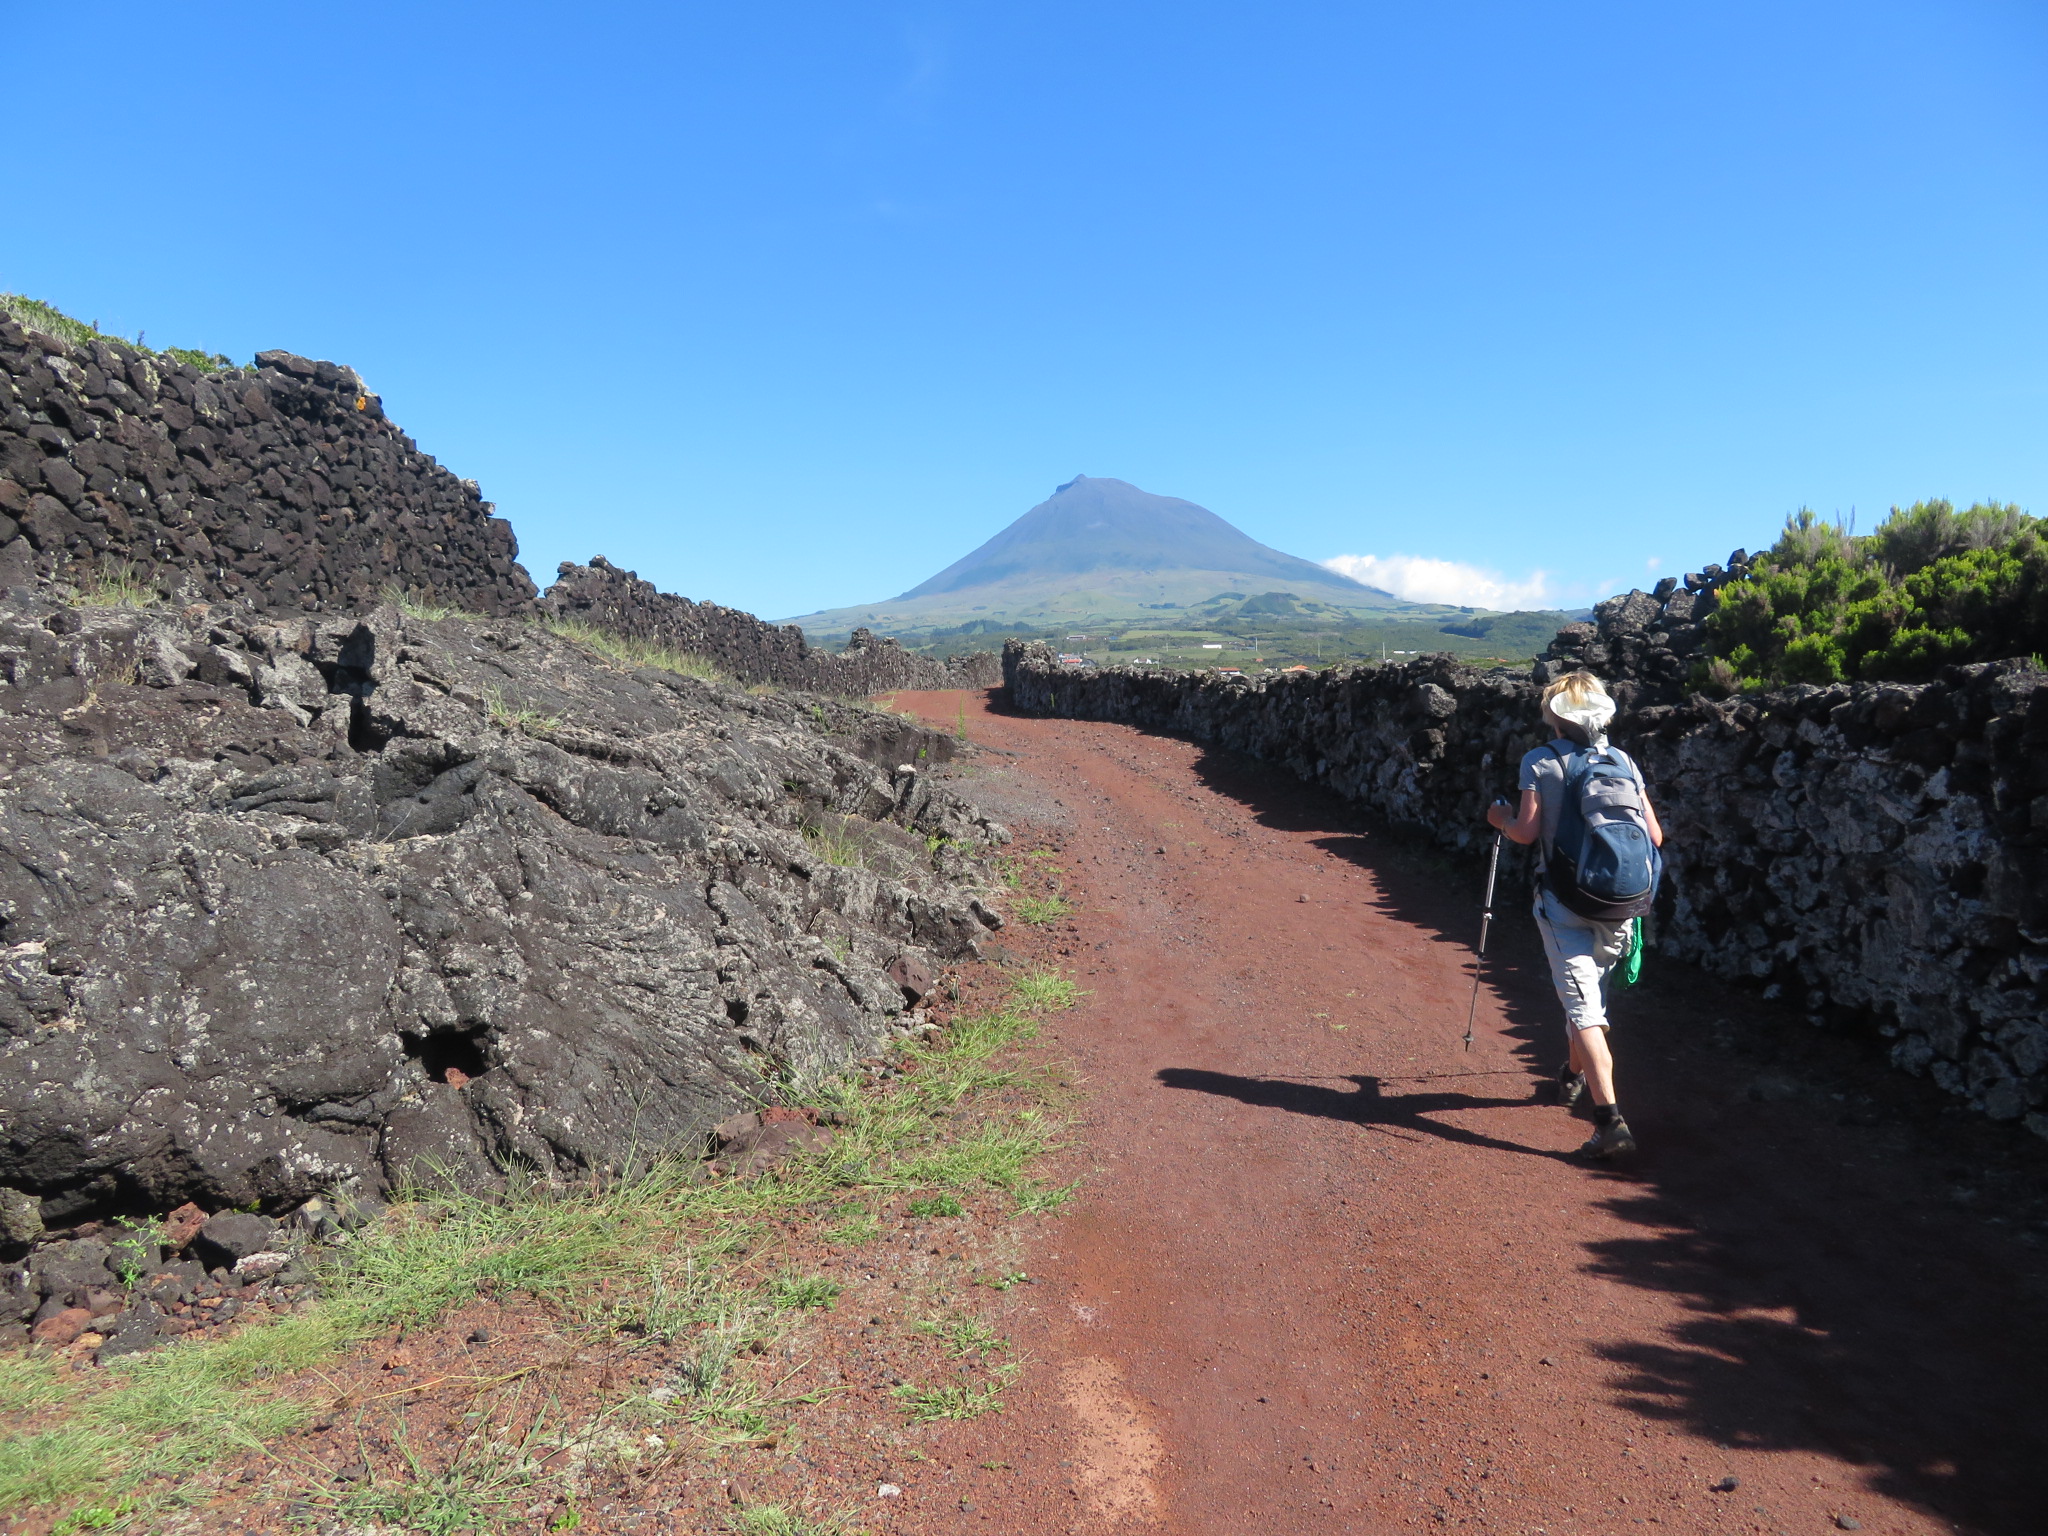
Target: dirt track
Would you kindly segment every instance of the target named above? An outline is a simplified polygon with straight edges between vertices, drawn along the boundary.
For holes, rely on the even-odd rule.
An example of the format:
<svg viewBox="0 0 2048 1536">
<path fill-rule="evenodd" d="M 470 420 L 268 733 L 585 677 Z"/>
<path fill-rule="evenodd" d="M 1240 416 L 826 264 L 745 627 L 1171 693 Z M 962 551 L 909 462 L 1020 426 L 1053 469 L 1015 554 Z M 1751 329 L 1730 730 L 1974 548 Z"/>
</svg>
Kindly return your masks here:
<svg viewBox="0 0 2048 1536">
<path fill-rule="evenodd" d="M 1088 1179 L 1017 1338 L 1034 1363 L 1004 1414 L 958 1428 L 890 1528 L 935 1531 L 1379 1532 L 1442 1526 L 1518 1532 L 1704 1531 L 2048 1531 L 2048 1278 L 2038 1227 L 2046 1159 L 2031 1137 L 1945 1112 L 1941 1097 L 1785 1014 L 1652 957 L 1646 983 L 1617 1006 L 1621 1097 L 1646 1151 L 1626 1177 L 1570 1160 L 1588 1126 L 1533 1098 L 1563 1048 L 1532 928 L 1519 914 L 1500 933 L 1471 1054 L 1461 1052 L 1480 872 L 1370 832 L 1356 812 L 1269 770 L 1118 726 L 1006 718 L 966 695 L 970 734 L 990 749 L 960 786 L 1057 841 L 1079 915 L 1062 959 L 1092 995 L 1057 1031 L 1089 1087 L 1075 1165 Z M 899 695 L 899 703 L 951 727 L 962 694 Z"/>
</svg>

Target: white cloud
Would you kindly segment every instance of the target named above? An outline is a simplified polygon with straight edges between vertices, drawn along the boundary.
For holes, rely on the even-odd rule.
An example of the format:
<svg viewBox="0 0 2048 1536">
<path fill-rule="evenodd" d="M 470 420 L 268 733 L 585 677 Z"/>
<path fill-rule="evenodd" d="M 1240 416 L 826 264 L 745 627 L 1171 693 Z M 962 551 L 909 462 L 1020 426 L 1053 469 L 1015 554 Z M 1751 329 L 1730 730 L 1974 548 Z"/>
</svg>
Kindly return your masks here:
<svg viewBox="0 0 2048 1536">
<path fill-rule="evenodd" d="M 1555 589 L 1548 573 L 1539 570 L 1518 581 L 1473 565 L 1438 558 L 1401 555 L 1341 555 L 1322 562 L 1326 568 L 1411 601 L 1446 604 L 1502 611 L 1559 607 L 1564 596 Z"/>
</svg>

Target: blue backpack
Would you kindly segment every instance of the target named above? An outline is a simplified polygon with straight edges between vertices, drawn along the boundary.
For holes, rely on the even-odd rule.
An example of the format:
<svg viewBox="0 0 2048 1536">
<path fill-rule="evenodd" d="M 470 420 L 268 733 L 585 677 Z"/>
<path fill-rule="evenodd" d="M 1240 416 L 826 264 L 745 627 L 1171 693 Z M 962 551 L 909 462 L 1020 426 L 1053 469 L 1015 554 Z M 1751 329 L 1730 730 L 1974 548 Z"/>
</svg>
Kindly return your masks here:
<svg viewBox="0 0 2048 1536">
<path fill-rule="evenodd" d="M 1549 749 L 1564 765 L 1565 785 L 1555 838 L 1543 871 L 1545 885 L 1568 909 L 1585 918 L 1613 922 L 1646 915 L 1651 912 L 1661 872 L 1661 857 L 1649 834 L 1644 796 L 1635 773 L 1618 755 L 1604 748 L 1583 748 L 1567 756 L 1552 745 Z"/>
</svg>

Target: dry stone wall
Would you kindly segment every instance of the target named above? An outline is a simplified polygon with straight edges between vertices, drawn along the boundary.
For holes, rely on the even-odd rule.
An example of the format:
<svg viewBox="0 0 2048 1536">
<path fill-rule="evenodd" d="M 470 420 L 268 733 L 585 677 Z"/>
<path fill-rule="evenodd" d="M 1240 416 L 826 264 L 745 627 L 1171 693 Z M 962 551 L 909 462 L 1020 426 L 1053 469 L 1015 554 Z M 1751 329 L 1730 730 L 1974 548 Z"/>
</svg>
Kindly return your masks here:
<svg viewBox="0 0 2048 1536">
<path fill-rule="evenodd" d="M 1663 951 L 1793 1001 L 1819 1023 L 1864 1024 L 1894 1038 L 1892 1057 L 1993 1117 L 2048 1129 L 2048 679 L 2023 663 L 1954 667 L 1933 684 L 1805 687 L 1717 702 L 1642 703 L 1656 694 L 1639 682 L 1615 738 L 1643 763 L 1669 837 L 1657 941 Z M 1193 737 L 1273 762 L 1457 849 L 1485 841 L 1484 808 L 1495 795 L 1511 794 L 1518 758 L 1543 739 L 1531 671 L 1470 669 L 1438 655 L 1407 663 L 1243 679 L 1142 669 L 1063 667 L 1043 644 L 1011 644 L 1003 660 L 1012 705 L 1032 713 L 1118 721 Z M 1577 643 L 1609 644 L 1597 626 Z"/>
<path fill-rule="evenodd" d="M 893 639 L 876 637 L 865 628 L 855 630 L 843 652 L 835 654 L 809 646 L 798 625 L 772 626 L 747 613 L 671 595 L 599 557 L 586 566 L 564 563 L 542 603 L 550 615 L 709 657 L 735 677 L 839 695 L 860 695 L 899 689 L 988 688 L 1001 683 L 1001 659 L 991 651 L 943 661 L 906 651 Z"/>
<path fill-rule="evenodd" d="M 1718 605 L 1721 589 L 1750 575 L 1753 567 L 1749 552 L 1739 549 L 1730 554 L 1727 565 L 1709 565 L 1702 571 L 1659 581 L 1651 592 L 1632 590 L 1597 603 L 1592 621 L 1570 624 L 1561 629 L 1536 667 L 1534 678 L 1540 684 L 1575 668 L 1586 668 L 1603 677 L 1624 707 L 1679 703 L 1691 693 L 1690 680 L 1708 651 L 1707 619 Z"/>
<path fill-rule="evenodd" d="M 261 353 L 252 369 L 207 374 L 161 355 L 103 341 L 77 347 L 0 317 L 0 586 L 23 586 L 40 577 L 78 584 L 120 569 L 183 600 L 238 600 L 260 608 L 322 612 L 370 606 L 390 586 L 487 615 L 531 612 L 537 590 L 517 560 L 514 534 L 472 483 L 453 476 L 387 420 L 379 401 L 352 370 L 279 351 Z"/>
<path fill-rule="evenodd" d="M 206 373 L 170 358 L 105 340 L 79 346 L 0 318 L 0 588 L 34 589 L 39 581 L 87 588 L 118 574 L 183 602 L 238 602 L 266 612 L 331 613 L 365 609 L 392 592 L 486 616 L 558 615 L 709 656 L 736 678 L 846 696 L 903 688 L 989 687 L 1001 678 L 994 652 L 939 662 L 860 629 L 838 654 L 812 648 L 795 626 L 772 626 L 744 612 L 669 595 L 598 557 L 589 566 L 567 565 L 544 600 L 518 559 L 516 539 L 473 482 L 456 478 L 389 421 L 378 398 L 352 369 L 279 351 L 260 353 L 251 369 Z"/>
</svg>

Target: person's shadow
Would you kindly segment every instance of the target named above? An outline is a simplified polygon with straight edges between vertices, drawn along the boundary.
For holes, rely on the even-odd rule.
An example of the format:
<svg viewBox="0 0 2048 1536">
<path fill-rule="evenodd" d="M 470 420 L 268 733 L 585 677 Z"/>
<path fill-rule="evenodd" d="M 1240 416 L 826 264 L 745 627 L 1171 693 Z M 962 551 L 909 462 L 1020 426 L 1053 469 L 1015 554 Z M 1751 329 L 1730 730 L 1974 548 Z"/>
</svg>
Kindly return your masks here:
<svg viewBox="0 0 2048 1536">
<path fill-rule="evenodd" d="M 1567 1154 L 1507 1141 L 1430 1117 L 1444 1111 L 1528 1106 L 1537 1101 L 1529 1097 L 1479 1097 L 1451 1090 L 1387 1094 L 1380 1077 L 1357 1073 L 1333 1080 L 1356 1085 L 1349 1091 L 1310 1082 L 1244 1076 L 1197 1069 L 1168 1067 L 1156 1073 L 1163 1086 L 1232 1098 L 1247 1104 L 1363 1125 L 1389 1134 L 1432 1137 L 1474 1147 L 1554 1160 L 1566 1160 Z M 1460 1076 L 1523 1076 L 1521 1068 L 1501 1073 L 1454 1074 Z"/>
</svg>

